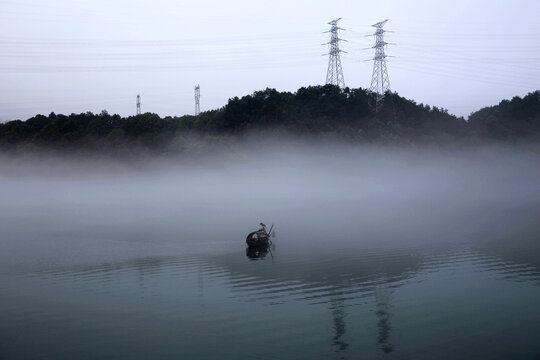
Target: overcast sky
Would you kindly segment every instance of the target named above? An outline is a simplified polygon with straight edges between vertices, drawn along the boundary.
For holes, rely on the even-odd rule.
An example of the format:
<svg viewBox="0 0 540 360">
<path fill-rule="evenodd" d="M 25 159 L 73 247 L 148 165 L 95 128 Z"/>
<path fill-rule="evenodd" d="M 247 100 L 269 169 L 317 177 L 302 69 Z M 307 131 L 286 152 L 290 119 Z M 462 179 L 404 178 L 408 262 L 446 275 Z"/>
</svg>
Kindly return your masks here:
<svg viewBox="0 0 540 360">
<path fill-rule="evenodd" d="M 135 113 L 136 94 L 141 93 L 143 112 L 155 112 L 162 116 L 192 114 L 194 110 L 194 85 L 201 85 L 201 111 L 224 106 L 229 98 L 248 94 L 269 87 L 293 92 L 302 86 L 325 84 L 328 58 L 320 55 L 328 51 L 321 43 L 328 42 L 328 21 L 341 16 L 343 44 L 342 64 L 346 86 L 369 88 L 373 63 L 363 61 L 373 56 L 368 49 L 373 43 L 371 24 L 388 18 L 386 41 L 396 44 L 388 47 L 387 54 L 397 56 L 389 59 L 388 68 L 392 90 L 415 101 L 446 108 L 453 114 L 466 116 L 481 107 L 496 104 L 504 98 L 524 95 L 540 88 L 540 0 L 512 0 L 394 1 L 244 0 L 217 1 L 195 0 L 0 0 L 0 120 L 25 119 L 36 114 L 96 112 L 106 109 L 111 113 L 130 115 Z"/>
</svg>

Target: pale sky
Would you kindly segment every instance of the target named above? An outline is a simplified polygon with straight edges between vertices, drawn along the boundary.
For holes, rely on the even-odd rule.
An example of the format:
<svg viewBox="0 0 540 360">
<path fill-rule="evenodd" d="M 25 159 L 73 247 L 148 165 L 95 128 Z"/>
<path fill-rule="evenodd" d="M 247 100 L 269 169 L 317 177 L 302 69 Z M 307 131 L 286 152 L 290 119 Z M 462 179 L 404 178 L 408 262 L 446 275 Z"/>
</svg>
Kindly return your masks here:
<svg viewBox="0 0 540 360">
<path fill-rule="evenodd" d="M 371 24 L 388 19 L 385 41 L 396 44 L 388 46 L 388 68 L 392 90 L 415 101 L 445 108 L 456 115 L 465 116 L 482 107 L 497 104 L 500 100 L 540 89 L 540 0 L 517 0 L 389 1 L 250 0 L 212 1 L 132 0 L 0 0 L 0 120 L 25 119 L 36 114 L 98 112 L 104 109 L 125 116 L 136 113 L 136 95 L 141 94 L 143 112 L 155 112 L 162 116 L 192 114 L 194 110 L 194 85 L 201 84 L 201 111 L 223 107 L 229 98 L 248 94 L 268 87 L 283 91 L 294 91 L 303 86 L 324 84 L 327 70 L 327 48 L 321 44 L 328 41 L 328 21 L 341 17 L 340 26 L 346 29 L 340 35 L 349 42 L 342 42 L 342 64 L 346 86 L 369 88 L 372 70 L 371 51 L 362 49 L 373 45 Z"/>
</svg>

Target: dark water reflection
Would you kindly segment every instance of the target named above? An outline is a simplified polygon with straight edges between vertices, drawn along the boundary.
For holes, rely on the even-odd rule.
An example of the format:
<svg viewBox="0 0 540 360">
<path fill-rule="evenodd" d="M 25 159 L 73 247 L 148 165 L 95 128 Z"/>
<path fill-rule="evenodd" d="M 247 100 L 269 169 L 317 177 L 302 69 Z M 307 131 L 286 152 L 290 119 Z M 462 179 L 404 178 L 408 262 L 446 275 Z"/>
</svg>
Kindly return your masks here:
<svg viewBox="0 0 540 360">
<path fill-rule="evenodd" d="M 266 250 L 240 250 L 223 254 L 166 255 L 142 257 L 130 260 L 71 266 L 46 266 L 8 281 L 2 292 L 3 322 L 0 326 L 6 358 L 33 357 L 55 358 L 85 352 L 87 358 L 99 357 L 99 352 L 89 345 L 106 347 L 106 353 L 117 358 L 142 358 L 153 351 L 156 340 L 163 348 L 162 357 L 191 356 L 217 359 L 221 353 L 249 358 L 258 345 L 248 340 L 253 336 L 263 336 L 263 343 L 286 345 L 282 349 L 265 350 L 255 358 L 293 358 L 304 355 L 317 358 L 354 358 L 361 353 L 373 358 L 383 356 L 430 358 L 434 355 L 443 358 L 473 358 L 482 352 L 459 339 L 460 335 L 486 340 L 493 336 L 492 321 L 484 318 L 501 307 L 520 305 L 512 311 L 520 321 L 529 320 L 516 329 L 512 317 L 503 317 L 502 329 L 512 326 L 529 346 L 521 348 L 521 353 L 536 357 L 537 349 L 529 345 L 538 337 L 540 311 L 536 305 L 540 299 L 540 269 L 533 264 L 512 262 L 471 248 L 367 249 L 334 248 L 325 254 L 313 249 L 280 250 L 279 243 L 273 248 L 273 259 Z M 486 353 L 490 359 L 509 355 L 504 342 L 498 350 L 496 343 Z M 27 338 L 12 336 L 23 332 L 40 341 L 27 348 Z M 475 314 L 479 295 L 493 297 Z M 149 335 L 148 331 L 173 336 L 159 341 Z M 81 344 L 79 338 L 89 331 L 99 334 L 86 339 L 87 343 Z M 492 292 L 513 290 L 507 297 L 499 298 Z M 449 347 L 463 344 L 462 353 L 451 352 Z M 215 336 L 221 349 L 216 344 L 200 347 Z M 129 327 L 124 337 L 113 329 Z M 489 283 L 488 289 L 474 290 L 483 282 Z M 76 339 L 68 348 L 62 342 Z M 61 327 L 51 331 L 51 326 Z M 47 332 L 55 334 L 51 339 Z"/>
<path fill-rule="evenodd" d="M 270 251 L 271 256 L 273 257 L 270 246 L 263 246 L 261 247 L 247 247 L 246 250 L 246 255 L 248 259 L 253 260 L 257 260 L 266 258 L 266 257 Z"/>
</svg>

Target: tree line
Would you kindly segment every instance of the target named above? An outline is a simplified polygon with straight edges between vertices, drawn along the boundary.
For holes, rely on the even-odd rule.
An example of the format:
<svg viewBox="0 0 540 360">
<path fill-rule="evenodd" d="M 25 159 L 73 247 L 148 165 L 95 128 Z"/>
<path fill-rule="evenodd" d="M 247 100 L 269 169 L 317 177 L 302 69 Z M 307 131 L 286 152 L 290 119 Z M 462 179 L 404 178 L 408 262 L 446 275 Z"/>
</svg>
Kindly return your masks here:
<svg viewBox="0 0 540 360">
<path fill-rule="evenodd" d="M 433 144 L 441 145 L 487 141 L 517 142 L 526 141 L 538 142 L 540 138 L 540 91 L 533 92 L 522 98 L 516 96 L 511 100 L 504 100 L 498 105 L 484 108 L 470 115 L 469 120 L 449 114 L 445 109 L 417 103 L 390 92 L 386 94 L 382 108 L 377 112 L 373 112 L 373 95 L 364 89 L 344 89 L 331 85 L 302 87 L 295 92 L 279 92 L 274 89 L 267 89 L 239 98 L 234 96 L 223 108 L 204 112 L 197 116 L 161 117 L 153 113 L 124 117 L 104 111 L 98 114 L 88 113 L 65 115 L 52 113 L 47 116 L 37 115 L 24 121 L 16 120 L 0 124 L 0 150 L 20 152 L 38 150 L 73 152 L 95 151 L 118 154 L 132 154 L 143 151 L 148 151 L 161 154 L 181 151 L 193 146 L 194 138 L 208 142 L 234 141 L 254 132 L 271 130 L 278 134 L 285 133 L 300 137 L 319 138 L 333 138 L 353 143 L 402 144 L 412 145 Z"/>
</svg>

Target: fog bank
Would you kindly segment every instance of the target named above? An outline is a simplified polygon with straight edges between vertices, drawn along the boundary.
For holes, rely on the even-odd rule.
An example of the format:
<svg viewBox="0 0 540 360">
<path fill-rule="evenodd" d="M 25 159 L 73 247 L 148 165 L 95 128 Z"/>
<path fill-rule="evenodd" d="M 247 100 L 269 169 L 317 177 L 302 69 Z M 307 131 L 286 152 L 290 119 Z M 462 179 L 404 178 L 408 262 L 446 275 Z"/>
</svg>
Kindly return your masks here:
<svg viewBox="0 0 540 360">
<path fill-rule="evenodd" d="M 0 223 L 4 249 L 0 263 L 8 264 L 23 259 L 28 251 L 41 253 L 41 261 L 70 262 L 57 254 L 64 248 L 76 248 L 87 242 L 96 241 L 102 244 L 94 253 L 80 253 L 81 258 L 105 260 L 113 253 L 128 257 L 143 254 L 181 253 L 187 251 L 204 251 L 209 246 L 216 246 L 225 252 L 243 246 L 245 235 L 261 221 L 276 225 L 276 243 L 283 248 L 322 251 L 330 246 L 339 248 L 354 247 L 366 248 L 383 246 L 407 249 L 425 245 L 465 244 L 509 237 L 524 231 L 537 237 L 540 212 L 540 168 L 537 154 L 533 152 L 491 148 L 456 150 L 333 146 L 327 145 L 273 144 L 253 145 L 247 151 L 218 154 L 195 161 L 149 159 L 136 165 L 95 161 L 35 158 L 17 162 L 2 159 L 0 181 Z"/>
</svg>

